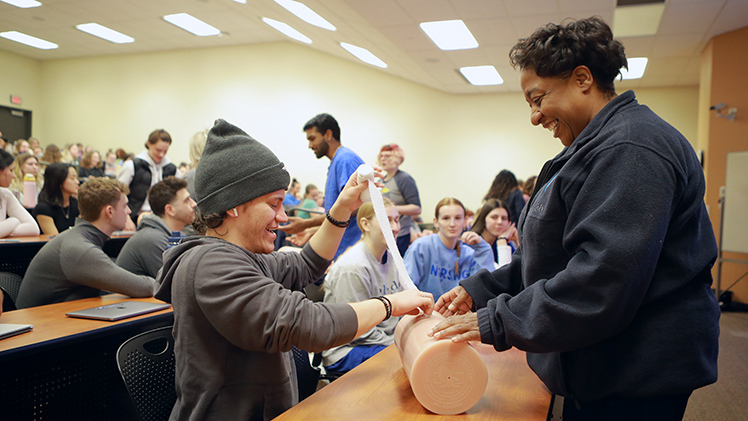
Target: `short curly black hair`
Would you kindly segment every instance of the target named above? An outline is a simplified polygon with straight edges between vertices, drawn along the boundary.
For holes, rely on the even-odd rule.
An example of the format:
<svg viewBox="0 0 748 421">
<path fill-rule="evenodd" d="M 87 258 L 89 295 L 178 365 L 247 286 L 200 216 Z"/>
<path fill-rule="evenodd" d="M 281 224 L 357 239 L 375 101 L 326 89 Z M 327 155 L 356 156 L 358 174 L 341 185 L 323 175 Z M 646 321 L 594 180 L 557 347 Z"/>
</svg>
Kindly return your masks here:
<svg viewBox="0 0 748 421">
<path fill-rule="evenodd" d="M 559 25 L 551 23 L 539 28 L 529 37 L 520 39 L 511 49 L 509 55 L 512 66 L 516 68 L 533 70 L 539 77 L 548 77 L 569 78 L 576 67 L 583 65 L 589 68 L 600 90 L 608 94 L 615 94 L 614 82 L 622 67 L 628 67 L 623 45 L 614 39 L 611 28 L 599 17 L 594 16 L 589 18 L 577 20 L 566 20 Z"/>
</svg>

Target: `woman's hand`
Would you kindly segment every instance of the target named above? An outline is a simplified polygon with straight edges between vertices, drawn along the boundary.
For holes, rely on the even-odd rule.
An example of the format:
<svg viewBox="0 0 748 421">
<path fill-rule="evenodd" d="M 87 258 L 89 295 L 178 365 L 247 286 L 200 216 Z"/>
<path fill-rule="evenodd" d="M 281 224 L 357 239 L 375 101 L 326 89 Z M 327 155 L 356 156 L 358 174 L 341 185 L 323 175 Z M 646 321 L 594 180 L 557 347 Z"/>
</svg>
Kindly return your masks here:
<svg viewBox="0 0 748 421">
<path fill-rule="evenodd" d="M 479 341 L 481 340 L 480 332 L 477 315 L 476 313 L 467 313 L 469 314 L 451 316 L 433 327 L 431 331 L 428 335 L 436 339 L 449 338 L 454 342 Z"/>
<path fill-rule="evenodd" d="M 514 241 L 518 246 L 519 244 L 518 232 L 516 228 L 515 223 L 510 223 L 505 231 L 500 234 L 499 237 L 506 237 L 507 239 L 507 244 L 512 241 Z"/>
<path fill-rule="evenodd" d="M 472 245 L 480 243 L 482 241 L 484 241 L 482 237 L 478 234 L 472 231 L 467 231 L 462 234 L 460 238 L 462 242 L 468 245 Z"/>
<path fill-rule="evenodd" d="M 473 304 L 472 298 L 463 287 L 458 285 L 441 296 L 436 303 L 434 310 L 446 317 L 447 317 L 457 314 L 463 314 L 471 312 Z"/>
<path fill-rule="evenodd" d="M 433 295 L 427 292 L 423 292 L 416 289 L 410 289 L 398 293 L 386 296 L 392 304 L 392 310 L 391 315 L 397 317 L 407 314 L 414 315 L 419 314 L 419 309 L 428 315 L 432 314 L 434 307 L 434 302 Z"/>
</svg>

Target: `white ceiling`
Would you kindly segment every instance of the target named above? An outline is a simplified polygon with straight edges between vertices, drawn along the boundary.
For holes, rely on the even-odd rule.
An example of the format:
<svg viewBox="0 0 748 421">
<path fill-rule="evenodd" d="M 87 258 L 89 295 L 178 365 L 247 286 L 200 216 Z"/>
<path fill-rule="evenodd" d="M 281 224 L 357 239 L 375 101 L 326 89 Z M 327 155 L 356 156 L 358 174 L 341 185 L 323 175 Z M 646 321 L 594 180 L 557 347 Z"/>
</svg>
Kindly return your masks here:
<svg viewBox="0 0 748 421">
<path fill-rule="evenodd" d="M 381 71 L 450 93 L 519 92 L 518 76 L 509 64 L 508 51 L 518 38 L 528 36 L 538 27 L 549 22 L 557 23 L 567 17 L 578 18 L 598 15 L 612 25 L 616 0 L 300 0 L 338 28 L 334 33 L 308 24 L 270 0 L 248 0 L 246 5 L 227 0 L 42 0 L 42 7 L 22 9 L 0 2 L 0 32 L 14 30 L 59 44 L 56 50 L 40 50 L 0 38 L 0 49 L 40 60 L 53 60 L 67 58 L 260 43 L 293 41 L 261 22 L 262 16 L 285 22 L 312 39 L 311 48 L 349 60 L 359 61 L 338 45 L 342 41 L 366 48 L 389 65 Z M 648 37 L 621 38 L 628 57 L 648 56 L 650 60 L 644 79 L 620 82 L 619 88 L 690 86 L 699 84 L 700 53 L 713 36 L 748 26 L 748 0 L 667 0 L 657 35 Z M 480 44 L 478 49 L 455 51 L 440 51 L 419 28 L 419 22 L 462 18 Z M 212 37 L 197 37 L 165 22 L 162 15 L 186 12 L 220 29 L 224 34 Z M 505 80 L 503 85 L 477 88 L 467 83 L 457 70 L 460 66 L 493 64 Z M 114 44 L 74 29 L 76 24 L 95 22 L 136 38 L 132 44 Z"/>
</svg>

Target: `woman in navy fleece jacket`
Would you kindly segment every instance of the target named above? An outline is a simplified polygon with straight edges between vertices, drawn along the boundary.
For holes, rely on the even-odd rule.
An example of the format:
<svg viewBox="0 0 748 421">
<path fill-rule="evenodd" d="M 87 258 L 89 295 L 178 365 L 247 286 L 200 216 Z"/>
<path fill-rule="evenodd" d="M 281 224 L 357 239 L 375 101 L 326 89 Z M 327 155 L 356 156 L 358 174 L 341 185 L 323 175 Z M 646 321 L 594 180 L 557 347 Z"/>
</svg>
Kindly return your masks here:
<svg viewBox="0 0 748 421">
<path fill-rule="evenodd" d="M 563 420 L 681 420 L 692 390 L 716 382 L 720 309 L 710 287 L 712 282 L 711 269 L 718 253 L 713 231 L 703 200 L 705 184 L 700 164 L 688 140 L 644 105 L 638 104 L 632 91 L 616 94 L 613 81 L 626 62 L 623 46 L 613 39 L 609 26 L 597 17 L 557 25 L 550 23 L 516 44 L 510 52 L 512 64 L 521 68 L 521 86 L 531 111 L 531 124 L 549 129 L 566 147 L 543 167 L 536 188 L 519 221 L 521 245 L 510 264 L 492 273 L 483 270 L 440 298 L 435 309 L 451 317 L 434 328 L 433 336 L 457 341 L 476 340 L 492 344 L 498 352 L 514 347 L 527 351 L 528 363 L 551 391 L 565 397 Z"/>
</svg>

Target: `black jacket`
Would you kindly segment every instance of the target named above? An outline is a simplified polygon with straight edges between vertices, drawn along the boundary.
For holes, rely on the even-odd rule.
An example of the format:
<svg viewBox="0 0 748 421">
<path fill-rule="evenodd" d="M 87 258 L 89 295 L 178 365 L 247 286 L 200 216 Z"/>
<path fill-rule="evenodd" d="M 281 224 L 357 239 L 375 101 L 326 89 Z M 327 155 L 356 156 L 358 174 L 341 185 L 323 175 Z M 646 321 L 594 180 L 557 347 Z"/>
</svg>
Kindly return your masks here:
<svg viewBox="0 0 748 421">
<path fill-rule="evenodd" d="M 642 398 L 685 393 L 716 381 L 720 309 L 710 288 L 712 281 L 711 268 L 718 254 L 714 234 L 703 200 L 705 185 L 702 169 L 692 147 L 684 137 L 645 106 L 637 104 L 633 92 L 625 92 L 605 106 L 571 145 L 546 164 L 538 179 L 538 186 L 520 218 L 521 245 L 510 264 L 492 273 L 484 271 L 461 282 L 471 296 L 478 311 L 481 340 L 502 351 L 513 346 L 528 352 L 528 363 L 552 392 L 584 402 L 614 396 Z"/>
</svg>

